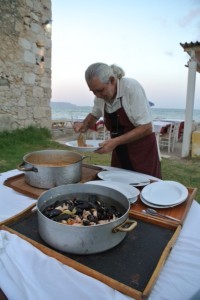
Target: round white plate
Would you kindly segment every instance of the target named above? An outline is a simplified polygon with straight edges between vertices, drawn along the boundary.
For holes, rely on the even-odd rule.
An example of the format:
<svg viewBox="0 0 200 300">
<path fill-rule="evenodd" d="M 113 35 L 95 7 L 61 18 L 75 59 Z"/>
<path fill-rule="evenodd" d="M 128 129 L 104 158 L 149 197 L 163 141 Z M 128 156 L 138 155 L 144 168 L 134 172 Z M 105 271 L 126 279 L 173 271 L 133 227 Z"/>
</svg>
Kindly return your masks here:
<svg viewBox="0 0 200 300">
<path fill-rule="evenodd" d="M 140 191 L 136 188 L 127 184 L 117 182 L 109 181 L 97 180 L 93 180 L 95 181 L 89 181 L 84 184 L 91 184 L 103 186 L 109 187 L 116 190 L 120 192 L 126 196 L 130 203 L 133 203 L 137 201 L 138 196 L 140 193 Z"/>
<path fill-rule="evenodd" d="M 82 152 L 92 152 L 98 149 L 99 147 L 100 149 L 100 145 L 99 144 L 103 142 L 100 140 L 86 140 L 86 144 L 89 146 L 83 147 L 79 147 L 77 141 L 78 140 L 74 140 L 72 141 L 66 142 L 66 144 L 69 148 L 70 147 L 75 150 Z"/>
<path fill-rule="evenodd" d="M 188 191 L 186 187 L 180 183 L 179 182 L 171 181 L 158 181 L 160 182 L 155 182 L 148 185 L 148 186 L 144 187 L 141 193 L 143 199 L 149 203 L 150 203 L 154 205 L 166 206 L 177 205 L 186 200 L 188 195 Z"/>
<path fill-rule="evenodd" d="M 98 177 L 106 181 L 113 181 L 123 183 L 137 187 L 142 186 L 144 186 L 150 183 L 150 181 L 146 176 L 138 174 L 133 173 L 135 172 L 127 171 L 102 171 L 98 173 Z"/>
<path fill-rule="evenodd" d="M 141 194 L 140 193 L 140 198 L 143 203 L 149 207 L 154 208 L 161 209 L 165 209 L 174 207 L 179 205 L 183 202 L 186 201 L 184 200 L 179 203 L 172 205 L 158 205 L 152 204 L 152 203 L 147 201 L 143 198 Z"/>
</svg>

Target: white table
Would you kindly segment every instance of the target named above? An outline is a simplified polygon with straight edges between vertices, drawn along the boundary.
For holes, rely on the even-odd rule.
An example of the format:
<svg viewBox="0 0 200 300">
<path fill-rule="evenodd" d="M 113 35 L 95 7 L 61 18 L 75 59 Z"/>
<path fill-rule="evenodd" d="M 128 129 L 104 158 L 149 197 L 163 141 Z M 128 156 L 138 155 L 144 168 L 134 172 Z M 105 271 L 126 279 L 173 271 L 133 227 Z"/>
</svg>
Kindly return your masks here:
<svg viewBox="0 0 200 300">
<path fill-rule="evenodd" d="M 153 124 L 155 133 L 162 133 L 163 130 L 168 127 L 173 123 L 171 122 L 159 121 L 155 121 L 154 119 Z"/>
<path fill-rule="evenodd" d="M 183 135 L 184 125 L 185 120 L 181 119 L 174 119 L 167 118 L 163 119 L 155 120 L 153 122 L 155 125 L 155 132 L 161 131 L 163 130 L 162 125 L 162 124 L 166 123 L 164 124 L 178 124 L 179 129 L 177 133 L 177 141 L 181 139 L 182 135 Z"/>
<path fill-rule="evenodd" d="M 164 119 L 159 119 L 159 121 L 168 122 L 177 123 L 181 123 L 185 121 L 184 119 L 169 118 L 162 118 Z"/>
<path fill-rule="evenodd" d="M 77 300 L 127 300 L 130 298 L 100 282 L 77 271 L 47 256 L 22 239 L 5 231 L 0 231 L 0 287 L 7 296 L 9 300 L 42 300 L 44 299 L 53 300 L 57 299 L 62 300 L 70 299 Z M 172 250 L 166 263 L 153 289 L 149 298 L 151 300 L 189 300 L 200 288 L 200 236 L 199 232 L 200 224 L 200 205 L 194 201 L 189 212 L 182 230 L 175 245 Z M 5 219 L 14 215 L 33 203 L 35 200 L 22 195 L 3 185 L 5 179 L 21 172 L 14 170 L 1 174 L 0 179 L 0 221 Z"/>
</svg>

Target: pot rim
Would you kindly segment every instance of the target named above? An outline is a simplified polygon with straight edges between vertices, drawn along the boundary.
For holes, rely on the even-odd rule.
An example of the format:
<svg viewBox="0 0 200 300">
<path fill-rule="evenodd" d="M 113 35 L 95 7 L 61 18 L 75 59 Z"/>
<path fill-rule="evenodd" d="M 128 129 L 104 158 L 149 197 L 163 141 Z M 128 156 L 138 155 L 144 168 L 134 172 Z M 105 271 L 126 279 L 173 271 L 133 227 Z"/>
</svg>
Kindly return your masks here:
<svg viewBox="0 0 200 300">
<path fill-rule="evenodd" d="M 71 151 L 59 149 L 47 149 L 45 150 L 41 150 L 35 151 L 28 153 L 23 156 L 23 160 L 22 164 L 25 163 L 26 163 L 30 165 L 41 167 L 50 168 L 60 168 L 73 165 L 82 161 L 82 160 L 87 157 L 81 155 L 81 154 Z M 66 154 L 72 154 L 76 156 L 77 156 L 77 161 L 76 161 L 72 163 L 67 163 L 60 166 L 58 165 L 59 166 L 54 165 L 50 166 L 46 166 L 41 164 L 30 162 L 28 160 L 29 156 L 34 155 L 45 153 L 46 151 L 47 155 L 52 153 L 55 152 Z"/>
</svg>

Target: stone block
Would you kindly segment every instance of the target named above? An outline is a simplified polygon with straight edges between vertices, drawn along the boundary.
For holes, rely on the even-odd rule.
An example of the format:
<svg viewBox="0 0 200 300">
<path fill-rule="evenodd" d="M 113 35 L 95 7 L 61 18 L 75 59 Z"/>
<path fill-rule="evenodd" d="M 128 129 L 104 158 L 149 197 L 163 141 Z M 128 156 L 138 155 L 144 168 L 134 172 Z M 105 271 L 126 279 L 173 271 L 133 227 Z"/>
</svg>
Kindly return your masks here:
<svg viewBox="0 0 200 300">
<path fill-rule="evenodd" d="M 43 23 L 51 19 L 51 0 L 30 0 L 10 1 L 3 0 L 0 10 L 4 11 L 6 7 L 6 13 L 3 15 L 2 28 L 0 28 L 0 36 L 3 38 L 0 49 L 0 55 L 1 59 L 0 64 L 0 127 L 4 125 L 6 129 L 24 128 L 30 124 L 41 126 L 48 126 L 51 121 L 51 115 L 49 107 L 49 103 L 51 98 L 51 34 L 46 32 L 43 27 Z M 13 9 L 7 9 L 9 4 Z M 37 109 L 34 111 L 35 106 Z"/>
<path fill-rule="evenodd" d="M 7 114 L 4 114 L 0 115 L 0 132 L 7 131 L 11 131 L 13 129 L 15 121 L 16 121 L 12 115 Z"/>
<path fill-rule="evenodd" d="M 30 50 L 31 49 L 31 45 L 30 41 L 26 40 L 28 39 L 23 38 L 19 38 L 19 45 L 23 46 L 21 47 L 27 50 Z"/>
<path fill-rule="evenodd" d="M 31 12 L 31 18 L 36 21 L 39 22 L 39 18 L 38 17 L 35 13 Z"/>
<path fill-rule="evenodd" d="M 24 53 L 24 61 L 29 63 L 34 64 L 36 63 L 36 59 L 35 55 L 31 52 L 26 50 Z"/>
<path fill-rule="evenodd" d="M 24 76 L 24 83 L 30 85 L 34 85 L 35 83 L 36 75 L 33 73 L 25 73 Z"/>
<path fill-rule="evenodd" d="M 37 97 L 41 98 L 44 97 L 44 92 L 43 88 L 38 86 L 34 86 L 33 89 L 33 97 Z"/>
<path fill-rule="evenodd" d="M 33 32 L 38 33 L 40 33 L 41 29 L 41 25 L 39 25 L 36 23 L 32 22 L 31 24 L 31 28 Z"/>
</svg>

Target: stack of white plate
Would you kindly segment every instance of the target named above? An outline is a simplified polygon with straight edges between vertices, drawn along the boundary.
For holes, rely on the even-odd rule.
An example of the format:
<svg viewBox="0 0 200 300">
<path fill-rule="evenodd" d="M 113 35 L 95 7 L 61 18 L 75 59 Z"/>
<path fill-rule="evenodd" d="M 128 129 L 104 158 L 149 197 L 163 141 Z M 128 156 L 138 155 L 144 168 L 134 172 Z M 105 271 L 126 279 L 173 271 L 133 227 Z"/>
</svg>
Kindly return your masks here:
<svg viewBox="0 0 200 300">
<path fill-rule="evenodd" d="M 144 187 L 140 194 L 141 201 L 146 205 L 155 208 L 167 208 L 176 206 L 182 203 L 187 199 L 188 195 L 188 190 L 185 186 L 178 182 L 172 181 L 158 181 L 160 182 L 156 182 L 149 184 L 150 185 Z"/>
<path fill-rule="evenodd" d="M 123 183 L 116 182 L 112 181 L 95 180 L 93 181 L 89 181 L 84 184 L 89 184 L 105 186 L 116 190 L 120 192 L 127 197 L 128 201 L 131 203 L 132 203 L 136 202 L 140 193 L 140 191 L 136 188 L 127 184 Z"/>
</svg>

